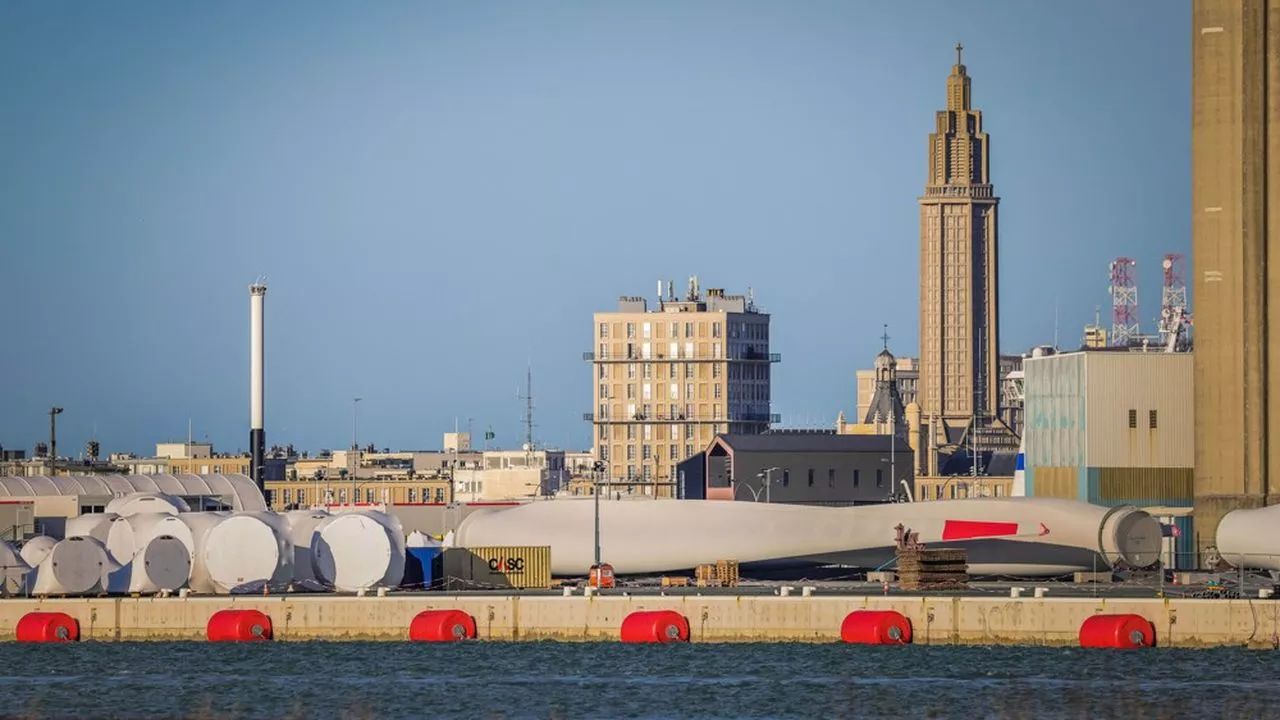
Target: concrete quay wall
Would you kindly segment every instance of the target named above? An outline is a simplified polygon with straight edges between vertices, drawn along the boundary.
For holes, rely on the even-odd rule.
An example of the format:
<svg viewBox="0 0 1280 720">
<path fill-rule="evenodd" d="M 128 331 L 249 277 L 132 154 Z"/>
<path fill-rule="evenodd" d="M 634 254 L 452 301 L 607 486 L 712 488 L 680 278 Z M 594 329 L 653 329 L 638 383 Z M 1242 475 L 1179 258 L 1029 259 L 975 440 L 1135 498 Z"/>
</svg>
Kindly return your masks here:
<svg viewBox="0 0 1280 720">
<path fill-rule="evenodd" d="M 1249 599 L 1154 599 L 871 596 L 634 596 L 400 595 L 382 597 L 346 597 L 319 595 L 153 598 L 0 599 L 0 640 L 13 640 L 16 622 L 29 611 L 63 611 L 78 620 L 84 640 L 204 640 L 207 621 L 214 612 L 227 608 L 254 608 L 270 615 L 276 640 L 404 640 L 412 617 L 425 609 L 461 609 L 475 617 L 479 639 L 505 640 L 617 641 L 623 617 L 637 610 L 675 610 L 689 619 L 692 642 L 836 642 L 844 616 L 857 609 L 893 609 L 912 620 L 915 644 L 1077 645 L 1079 625 L 1091 614 L 1136 613 L 1154 622 L 1158 647 L 1244 646 L 1272 649 L 1280 640 L 1280 601 Z"/>
</svg>

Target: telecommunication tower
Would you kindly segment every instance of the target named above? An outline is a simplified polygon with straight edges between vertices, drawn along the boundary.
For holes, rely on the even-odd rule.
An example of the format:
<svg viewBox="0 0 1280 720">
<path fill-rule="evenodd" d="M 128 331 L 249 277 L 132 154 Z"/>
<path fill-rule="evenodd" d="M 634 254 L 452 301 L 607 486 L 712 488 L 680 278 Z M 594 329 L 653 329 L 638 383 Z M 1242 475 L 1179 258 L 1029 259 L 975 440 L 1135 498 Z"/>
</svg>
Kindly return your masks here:
<svg viewBox="0 0 1280 720">
<path fill-rule="evenodd" d="M 1163 274 L 1163 284 L 1160 335 L 1162 344 L 1169 344 L 1171 337 L 1182 331 L 1182 326 L 1189 315 L 1187 288 L 1185 280 L 1185 259 L 1182 253 L 1171 253 L 1165 255 L 1162 262 Z"/>
<path fill-rule="evenodd" d="M 1110 264 L 1110 282 L 1109 293 L 1112 297 L 1113 315 L 1110 345 L 1120 347 L 1127 347 L 1140 339 L 1136 261 L 1126 257 L 1118 257 Z"/>
</svg>

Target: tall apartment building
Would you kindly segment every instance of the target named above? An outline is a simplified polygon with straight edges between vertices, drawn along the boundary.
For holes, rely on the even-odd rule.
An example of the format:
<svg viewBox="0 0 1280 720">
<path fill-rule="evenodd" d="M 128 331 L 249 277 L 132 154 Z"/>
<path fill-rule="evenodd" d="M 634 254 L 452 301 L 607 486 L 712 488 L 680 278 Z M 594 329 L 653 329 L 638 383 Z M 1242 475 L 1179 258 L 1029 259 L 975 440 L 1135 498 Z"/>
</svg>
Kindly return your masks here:
<svg viewBox="0 0 1280 720">
<path fill-rule="evenodd" d="M 780 362 L 780 354 L 769 353 L 770 316 L 757 308 L 752 295 L 726 295 L 723 289 L 700 291 L 697 279 L 691 277 L 685 297 L 676 297 L 671 283 L 659 284 L 657 307 L 651 311 L 644 297 L 621 297 L 617 311 L 594 313 L 594 351 L 583 355 L 592 365 L 594 411 L 584 417 L 593 423 L 593 439 L 598 459 L 605 464 L 609 479 L 641 483 L 658 495 L 673 495 L 677 463 L 706 448 L 717 433 L 747 434 L 765 432 L 779 418 L 770 412 L 771 363 Z"/>
<path fill-rule="evenodd" d="M 1192 91 L 1191 95 L 1192 209 L 1192 258 L 1196 312 L 1196 346 L 1194 351 L 1195 465 L 1195 532 L 1201 549 L 1213 544 L 1218 521 L 1229 510 L 1280 502 L 1280 393 L 1271 394 L 1271 381 L 1280 375 L 1280 333 L 1271 333 L 1269 319 L 1280 314 L 1280 258 L 1271 258 L 1271 251 L 1280 252 L 1280 46 L 1280 0 L 1192 0 Z"/>
</svg>

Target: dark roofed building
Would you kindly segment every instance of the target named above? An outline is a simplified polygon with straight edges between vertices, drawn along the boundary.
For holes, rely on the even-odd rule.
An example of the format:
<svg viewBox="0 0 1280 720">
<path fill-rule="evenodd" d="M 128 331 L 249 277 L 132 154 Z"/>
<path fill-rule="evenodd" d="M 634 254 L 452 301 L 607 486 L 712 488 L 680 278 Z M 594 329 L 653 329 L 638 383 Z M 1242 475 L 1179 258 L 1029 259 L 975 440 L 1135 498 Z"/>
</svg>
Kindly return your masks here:
<svg viewBox="0 0 1280 720">
<path fill-rule="evenodd" d="M 842 506 L 890 502 L 903 497 L 914 488 L 912 452 L 905 442 L 887 435 L 841 435 L 831 431 L 775 432 L 760 434 L 722 434 L 715 437 L 705 452 L 706 499 Z"/>
</svg>

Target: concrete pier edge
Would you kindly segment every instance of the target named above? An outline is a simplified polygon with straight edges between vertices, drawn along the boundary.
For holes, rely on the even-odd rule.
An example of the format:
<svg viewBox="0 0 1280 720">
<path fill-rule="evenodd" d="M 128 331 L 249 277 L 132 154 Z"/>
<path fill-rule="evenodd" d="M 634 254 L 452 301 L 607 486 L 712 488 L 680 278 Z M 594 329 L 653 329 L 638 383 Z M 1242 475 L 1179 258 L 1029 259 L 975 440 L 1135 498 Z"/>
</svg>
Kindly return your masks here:
<svg viewBox="0 0 1280 720">
<path fill-rule="evenodd" d="M 861 609 L 897 610 L 911 620 L 915 644 L 1076 646 L 1080 625 L 1091 614 L 1138 613 L 1155 624 L 1157 647 L 1238 647 L 1273 648 L 1280 644 L 1280 602 L 1259 599 L 951 597 L 923 596 L 597 596 L 390 594 L 386 598 L 314 595 L 136 598 L 0 599 L 0 641 L 12 641 L 17 620 L 30 611 L 65 612 L 79 621 L 82 641 L 204 640 L 208 619 L 221 608 L 255 608 L 271 616 L 276 640 L 406 640 L 410 621 L 421 610 L 455 608 L 469 613 L 476 619 L 478 640 L 617 641 L 622 618 L 636 610 L 675 610 L 688 618 L 692 642 L 838 642 L 841 623 L 848 613 Z"/>
</svg>

